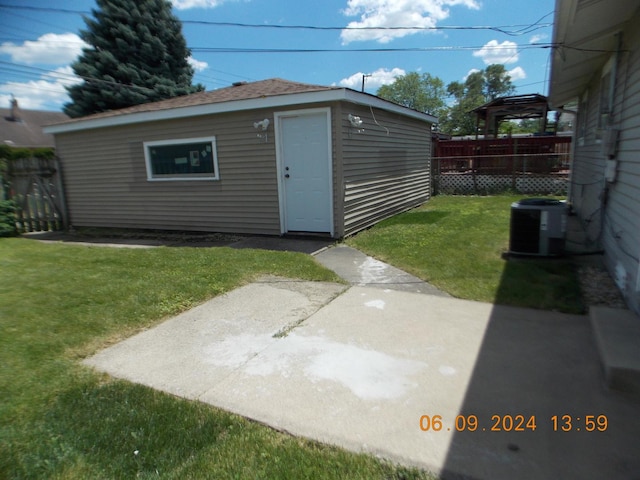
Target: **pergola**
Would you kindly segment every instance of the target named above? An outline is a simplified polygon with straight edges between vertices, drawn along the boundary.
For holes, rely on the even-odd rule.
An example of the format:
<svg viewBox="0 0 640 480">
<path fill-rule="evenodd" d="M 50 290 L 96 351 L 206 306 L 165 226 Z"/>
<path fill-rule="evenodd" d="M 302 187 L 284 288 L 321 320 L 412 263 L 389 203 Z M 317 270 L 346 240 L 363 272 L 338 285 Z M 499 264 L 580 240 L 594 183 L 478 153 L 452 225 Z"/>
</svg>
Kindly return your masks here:
<svg viewBox="0 0 640 480">
<path fill-rule="evenodd" d="M 498 133 L 500 123 L 507 120 L 519 119 L 542 118 L 541 132 L 546 131 L 547 121 L 547 116 L 549 109 L 547 97 L 537 94 L 528 94 L 526 95 L 511 96 L 499 97 L 471 111 L 476 114 L 476 138 L 478 135 L 481 121 L 484 122 L 484 134 L 486 139 L 489 135 L 496 137 Z"/>
</svg>

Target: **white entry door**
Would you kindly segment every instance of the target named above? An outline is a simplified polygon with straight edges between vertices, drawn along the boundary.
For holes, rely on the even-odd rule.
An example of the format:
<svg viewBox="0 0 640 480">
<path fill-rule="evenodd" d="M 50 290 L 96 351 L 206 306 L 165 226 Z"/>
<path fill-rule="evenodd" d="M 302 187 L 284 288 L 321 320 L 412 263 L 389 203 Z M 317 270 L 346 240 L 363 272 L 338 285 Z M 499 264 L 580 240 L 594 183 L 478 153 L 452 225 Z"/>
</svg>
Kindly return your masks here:
<svg viewBox="0 0 640 480">
<path fill-rule="evenodd" d="M 278 165 L 282 226 L 283 233 L 290 232 L 324 232 L 333 234 L 331 164 L 331 142 L 329 126 L 330 122 L 329 109 L 288 112 L 276 114 Z"/>
</svg>

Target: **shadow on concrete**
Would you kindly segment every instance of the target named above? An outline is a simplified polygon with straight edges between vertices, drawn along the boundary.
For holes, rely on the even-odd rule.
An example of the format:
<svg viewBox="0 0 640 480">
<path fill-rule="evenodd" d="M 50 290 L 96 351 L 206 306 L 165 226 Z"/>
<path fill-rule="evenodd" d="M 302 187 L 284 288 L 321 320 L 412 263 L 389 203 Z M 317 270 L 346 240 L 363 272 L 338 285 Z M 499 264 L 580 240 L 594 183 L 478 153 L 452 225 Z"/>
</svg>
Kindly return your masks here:
<svg viewBox="0 0 640 480">
<path fill-rule="evenodd" d="M 637 414 L 640 402 L 636 399 L 606 388 L 588 316 L 574 315 L 496 305 L 492 311 L 459 412 L 460 419 L 444 419 L 454 432 L 442 473 L 443 480 L 456 479 L 640 479 L 640 458 L 637 447 L 640 436 L 640 418 Z M 506 290 L 513 287 L 514 269 L 518 270 L 523 263 L 507 261 L 501 284 Z M 477 417 L 478 428 L 472 432 L 470 426 Z"/>
<path fill-rule="evenodd" d="M 281 237 L 258 236 L 254 237 L 248 237 L 233 243 L 228 246 L 239 249 L 248 248 L 278 251 L 289 251 L 309 254 L 313 254 L 334 244 L 336 240 L 330 238 L 316 237 Z"/>
<path fill-rule="evenodd" d="M 208 248 L 215 247 L 227 247 L 239 249 L 249 248 L 276 251 L 288 251 L 312 254 L 335 243 L 333 239 L 321 237 L 292 237 L 224 235 L 220 234 L 169 233 L 161 232 L 136 235 L 135 233 L 109 236 L 99 236 L 65 232 L 35 232 L 23 235 L 24 238 L 48 242 L 60 242 L 72 244 L 126 248 L 150 248 L 163 246 L 174 247 Z"/>
</svg>

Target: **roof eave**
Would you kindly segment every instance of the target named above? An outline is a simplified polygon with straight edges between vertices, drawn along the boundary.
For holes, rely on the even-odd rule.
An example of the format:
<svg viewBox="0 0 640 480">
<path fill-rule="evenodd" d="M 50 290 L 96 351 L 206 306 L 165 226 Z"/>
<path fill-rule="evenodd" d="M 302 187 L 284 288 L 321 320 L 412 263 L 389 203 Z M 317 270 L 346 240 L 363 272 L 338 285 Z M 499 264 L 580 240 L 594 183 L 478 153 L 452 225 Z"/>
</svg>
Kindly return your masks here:
<svg viewBox="0 0 640 480">
<path fill-rule="evenodd" d="M 56 134 L 143 123 L 153 121 L 169 120 L 214 114 L 289 106 L 323 102 L 344 101 L 370 106 L 397 113 L 429 123 L 433 123 L 437 121 L 436 117 L 416 111 L 370 95 L 343 88 L 329 90 L 278 95 L 256 98 L 230 101 L 144 112 L 133 113 L 100 118 L 83 120 L 71 123 L 47 126 L 43 129 L 45 133 Z"/>
<path fill-rule="evenodd" d="M 616 2 L 608 2 L 604 0 L 594 0 L 590 2 L 584 2 L 580 0 L 556 0 L 556 17 L 554 23 L 553 42 L 555 46 L 552 56 L 549 95 L 549 102 L 555 109 L 576 98 L 583 93 L 596 71 L 601 69 L 617 48 L 616 34 L 623 30 L 638 8 L 636 2 L 623 0 Z"/>
</svg>

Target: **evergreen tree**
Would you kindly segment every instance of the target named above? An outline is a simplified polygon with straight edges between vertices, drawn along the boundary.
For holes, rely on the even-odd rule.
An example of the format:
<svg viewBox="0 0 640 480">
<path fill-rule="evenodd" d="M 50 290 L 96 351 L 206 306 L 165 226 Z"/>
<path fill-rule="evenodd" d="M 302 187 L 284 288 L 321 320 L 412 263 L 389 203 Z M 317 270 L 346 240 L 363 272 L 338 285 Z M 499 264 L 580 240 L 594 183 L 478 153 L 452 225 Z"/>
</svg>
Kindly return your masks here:
<svg viewBox="0 0 640 480">
<path fill-rule="evenodd" d="M 91 10 L 94 18 L 84 17 L 87 28 L 81 32 L 81 37 L 89 46 L 72 66 L 75 73 L 85 80 L 80 84 L 67 87 L 71 100 L 64 108 L 65 114 L 74 117 L 160 100 L 204 90 L 202 85 L 192 85 L 194 71 L 188 61 L 190 53 L 183 36 L 181 22 L 172 12 L 170 2 L 166 0 L 96 0 L 98 9 Z"/>
</svg>

